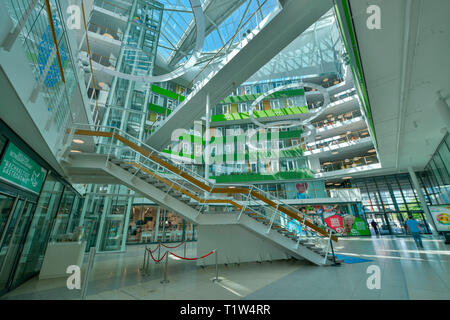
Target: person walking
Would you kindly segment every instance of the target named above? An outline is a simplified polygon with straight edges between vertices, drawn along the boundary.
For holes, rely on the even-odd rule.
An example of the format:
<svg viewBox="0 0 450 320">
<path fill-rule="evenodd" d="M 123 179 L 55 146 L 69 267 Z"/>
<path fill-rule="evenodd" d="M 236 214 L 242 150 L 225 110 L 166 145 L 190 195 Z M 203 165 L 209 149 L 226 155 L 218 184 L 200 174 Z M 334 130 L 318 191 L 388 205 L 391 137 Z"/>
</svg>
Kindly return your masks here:
<svg viewBox="0 0 450 320">
<path fill-rule="evenodd" d="M 421 237 L 422 230 L 418 222 L 411 216 L 413 215 L 409 215 L 408 219 L 405 223 L 405 225 L 407 229 L 412 235 L 416 244 L 417 247 L 423 248 L 423 245 Z"/>
<path fill-rule="evenodd" d="M 377 236 L 379 235 L 378 225 L 376 221 L 374 220 L 372 220 L 371 223 L 372 228 L 373 228 Z"/>
</svg>

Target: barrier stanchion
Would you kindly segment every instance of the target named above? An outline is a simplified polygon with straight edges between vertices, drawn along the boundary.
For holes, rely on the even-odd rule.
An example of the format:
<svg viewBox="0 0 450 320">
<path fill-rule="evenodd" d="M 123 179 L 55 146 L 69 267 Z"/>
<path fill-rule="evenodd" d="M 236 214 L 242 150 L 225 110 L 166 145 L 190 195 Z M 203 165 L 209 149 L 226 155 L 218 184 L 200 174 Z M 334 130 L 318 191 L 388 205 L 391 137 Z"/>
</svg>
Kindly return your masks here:
<svg viewBox="0 0 450 320">
<path fill-rule="evenodd" d="M 214 281 L 212 282 L 218 282 L 222 281 L 218 278 L 218 255 L 217 250 L 218 249 L 214 250 L 215 256 L 216 273 L 216 278 L 212 280 Z"/>
<path fill-rule="evenodd" d="M 168 255 L 166 251 L 166 258 L 164 272 L 164 279 L 159 282 L 163 284 L 165 283 L 169 283 L 169 280 L 167 278 L 168 260 L 169 253 Z"/>
<path fill-rule="evenodd" d="M 160 257 L 161 242 L 161 240 L 159 241 L 158 250 L 158 262 L 155 263 L 159 263 Z"/>
<path fill-rule="evenodd" d="M 184 257 L 186 257 L 186 249 L 187 243 L 185 240 L 184 245 L 185 243 L 184 248 Z"/>
<path fill-rule="evenodd" d="M 141 269 L 141 270 L 145 272 L 147 264 L 147 246 L 145 246 L 144 254 L 143 265 Z"/>
</svg>

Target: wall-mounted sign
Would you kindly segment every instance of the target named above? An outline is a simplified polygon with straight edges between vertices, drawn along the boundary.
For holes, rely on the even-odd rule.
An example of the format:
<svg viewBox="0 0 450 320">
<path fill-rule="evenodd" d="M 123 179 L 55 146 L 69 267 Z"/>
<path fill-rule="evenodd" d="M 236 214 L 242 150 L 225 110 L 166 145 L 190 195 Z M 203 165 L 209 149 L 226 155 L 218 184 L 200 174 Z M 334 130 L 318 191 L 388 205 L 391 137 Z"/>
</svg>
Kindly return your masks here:
<svg viewBox="0 0 450 320">
<path fill-rule="evenodd" d="M 0 179 L 20 188 L 25 189 L 34 193 L 39 194 L 46 177 L 47 170 L 39 165 L 27 155 L 14 145 L 13 143 L 9 142 L 7 149 L 6 149 L 0 164 Z"/>
<path fill-rule="evenodd" d="M 450 232 L 450 205 L 436 205 L 432 206 L 429 206 L 429 209 L 434 221 L 437 231 L 446 232 Z"/>
</svg>

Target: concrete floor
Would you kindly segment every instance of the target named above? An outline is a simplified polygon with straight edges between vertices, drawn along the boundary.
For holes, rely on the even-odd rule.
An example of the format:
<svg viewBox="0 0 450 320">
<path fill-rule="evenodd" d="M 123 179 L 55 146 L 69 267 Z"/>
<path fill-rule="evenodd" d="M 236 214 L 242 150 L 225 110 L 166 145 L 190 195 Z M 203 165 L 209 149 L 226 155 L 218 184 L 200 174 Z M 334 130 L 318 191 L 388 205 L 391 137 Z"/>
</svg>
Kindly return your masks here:
<svg viewBox="0 0 450 320">
<path fill-rule="evenodd" d="M 138 245 L 129 246 L 126 253 L 97 254 L 89 284 L 87 299 L 100 300 L 121 299 L 166 299 L 170 300 L 221 299 L 225 300 L 252 299 L 256 300 L 273 299 L 289 300 L 306 299 L 450 299 L 450 246 L 444 244 L 443 240 L 434 239 L 430 236 L 424 236 L 424 249 L 418 250 L 412 238 L 404 237 L 383 236 L 379 238 L 354 238 L 340 239 L 335 247 L 336 253 L 372 260 L 365 262 L 326 267 L 315 266 L 305 261 L 280 261 L 219 266 L 219 274 L 220 282 L 213 282 L 215 275 L 215 267 L 198 268 L 195 261 L 186 261 L 170 256 L 169 260 L 168 275 L 169 283 L 161 284 L 164 264 L 150 264 L 149 275 L 144 275 L 141 269 L 143 260 L 144 246 Z M 1 298 L 4 299 L 80 299 L 80 290 L 69 290 L 66 285 L 66 278 L 42 280 L 35 277 Z M 367 274 L 367 268 L 372 265 L 379 266 L 381 273 L 380 289 L 368 289 L 367 280 L 371 274 Z M 195 242 L 187 245 L 187 257 L 197 256 Z M 171 251 L 182 256 L 185 250 L 182 246 Z"/>
</svg>

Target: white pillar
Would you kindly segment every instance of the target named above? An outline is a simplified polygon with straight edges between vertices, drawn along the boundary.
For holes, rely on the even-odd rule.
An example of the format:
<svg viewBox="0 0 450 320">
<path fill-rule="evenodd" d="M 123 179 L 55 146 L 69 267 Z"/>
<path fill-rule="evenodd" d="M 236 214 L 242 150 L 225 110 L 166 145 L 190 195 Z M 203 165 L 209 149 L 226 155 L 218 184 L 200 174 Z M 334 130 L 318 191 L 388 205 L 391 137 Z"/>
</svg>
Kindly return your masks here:
<svg viewBox="0 0 450 320">
<path fill-rule="evenodd" d="M 419 183 L 416 175 L 412 167 L 408 167 L 408 171 L 411 178 L 411 180 L 418 196 L 422 207 L 426 216 L 429 221 L 428 225 L 429 225 L 430 228 L 433 235 L 437 235 L 436 227 L 435 227 L 433 218 L 430 212 L 427 204 L 423 194 Z"/>
</svg>

